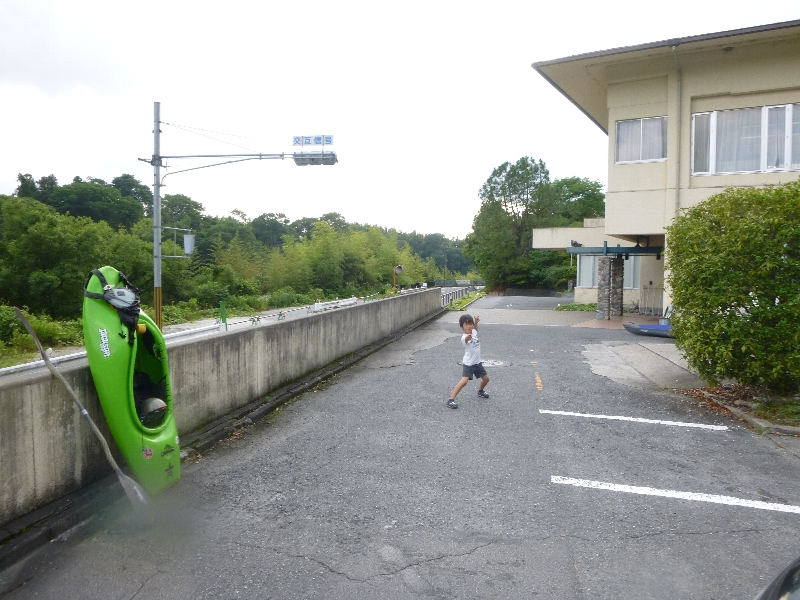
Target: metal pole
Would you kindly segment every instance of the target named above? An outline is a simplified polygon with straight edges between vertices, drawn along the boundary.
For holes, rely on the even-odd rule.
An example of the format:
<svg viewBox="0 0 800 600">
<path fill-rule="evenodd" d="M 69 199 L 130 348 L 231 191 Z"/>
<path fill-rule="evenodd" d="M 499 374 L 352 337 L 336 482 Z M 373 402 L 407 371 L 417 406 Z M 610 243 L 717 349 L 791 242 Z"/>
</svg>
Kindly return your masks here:
<svg viewBox="0 0 800 600">
<path fill-rule="evenodd" d="M 154 320 L 158 328 L 162 330 L 162 288 L 161 265 L 161 181 L 160 172 L 161 166 L 160 143 L 160 102 L 154 102 L 154 151 L 152 163 L 154 167 L 154 193 L 153 216 L 154 232 L 153 245 L 154 267 Z"/>
</svg>

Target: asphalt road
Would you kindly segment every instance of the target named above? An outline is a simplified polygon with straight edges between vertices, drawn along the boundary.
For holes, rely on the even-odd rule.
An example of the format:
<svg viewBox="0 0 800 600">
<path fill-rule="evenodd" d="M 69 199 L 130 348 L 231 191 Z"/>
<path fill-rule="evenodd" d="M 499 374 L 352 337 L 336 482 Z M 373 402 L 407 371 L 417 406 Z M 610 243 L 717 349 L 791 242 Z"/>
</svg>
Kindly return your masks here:
<svg viewBox="0 0 800 600">
<path fill-rule="evenodd" d="M 597 348 L 626 348 L 634 337 L 624 331 L 573 327 L 580 315 L 537 311 L 547 299 L 486 298 L 468 309 L 481 316 L 482 353 L 490 376 L 490 400 L 477 399 L 474 381 L 459 395 L 459 410 L 446 409 L 444 402 L 460 375 L 457 313 L 451 313 L 416 330 L 230 440 L 184 468 L 181 484 L 155 499 L 149 523 L 120 502 L 0 575 L 3 599 L 385 598 L 702 599 L 752 598 L 786 563 L 800 554 L 800 513 L 775 510 L 799 505 L 800 460 L 790 452 L 684 396 L 641 380 L 615 379 L 596 373 Z M 667 354 L 672 341 L 653 339 Z M 529 308 L 512 316 L 517 300 Z M 629 417 L 646 421 L 613 420 L 597 416 Z"/>
</svg>

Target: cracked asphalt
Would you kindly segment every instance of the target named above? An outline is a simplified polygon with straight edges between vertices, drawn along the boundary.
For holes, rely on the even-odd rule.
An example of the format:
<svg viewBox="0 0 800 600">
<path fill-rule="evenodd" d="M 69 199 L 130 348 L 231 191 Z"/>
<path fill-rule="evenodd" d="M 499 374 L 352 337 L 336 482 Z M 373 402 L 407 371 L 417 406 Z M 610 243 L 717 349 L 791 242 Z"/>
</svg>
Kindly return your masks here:
<svg viewBox="0 0 800 600">
<path fill-rule="evenodd" d="M 459 313 L 450 313 L 421 327 L 209 451 L 199 460 L 184 465 L 181 484 L 156 498 L 150 519 L 132 513 L 122 500 L 0 575 L 2 598 L 21 599 L 370 598 L 714 599 L 751 598 L 800 551 L 800 514 L 551 483 L 555 476 L 792 505 L 799 504 L 800 460 L 778 444 L 678 393 L 639 381 L 634 385 L 593 372 L 587 348 L 605 344 L 616 349 L 634 337 L 623 330 L 570 327 L 577 319 L 560 315 L 547 322 L 548 299 L 515 299 L 510 308 L 489 297 L 468 308 L 481 316 L 482 357 L 488 362 L 490 400 L 477 399 L 475 381 L 462 390 L 457 411 L 443 404 L 460 374 Z M 540 413 L 540 409 L 727 426 L 723 431 Z M 653 338 L 651 344 L 673 343 Z"/>
</svg>

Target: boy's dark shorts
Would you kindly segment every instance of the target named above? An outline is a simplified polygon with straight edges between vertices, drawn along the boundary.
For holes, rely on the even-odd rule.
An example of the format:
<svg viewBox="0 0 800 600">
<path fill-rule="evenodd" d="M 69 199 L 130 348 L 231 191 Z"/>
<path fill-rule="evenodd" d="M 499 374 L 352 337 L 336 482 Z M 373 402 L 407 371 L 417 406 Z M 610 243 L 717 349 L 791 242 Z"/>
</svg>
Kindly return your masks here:
<svg viewBox="0 0 800 600">
<path fill-rule="evenodd" d="M 462 377 L 466 377 L 470 380 L 472 380 L 474 375 L 475 378 L 481 378 L 487 375 L 487 373 L 481 362 L 473 365 L 462 365 Z"/>
</svg>

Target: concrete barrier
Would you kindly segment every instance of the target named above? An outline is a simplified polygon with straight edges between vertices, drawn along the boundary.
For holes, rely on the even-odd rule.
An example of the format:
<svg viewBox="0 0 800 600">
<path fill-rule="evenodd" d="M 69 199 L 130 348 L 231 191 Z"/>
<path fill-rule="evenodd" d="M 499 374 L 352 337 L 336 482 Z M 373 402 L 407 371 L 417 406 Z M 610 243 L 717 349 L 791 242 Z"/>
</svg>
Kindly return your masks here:
<svg viewBox="0 0 800 600">
<path fill-rule="evenodd" d="M 267 395 L 273 390 L 409 326 L 441 310 L 440 289 L 355 305 L 266 326 L 244 328 L 198 339 L 168 340 L 170 372 L 177 424 L 182 435 L 186 435 L 208 423 Z M 99 445 L 62 385 L 44 367 L 41 371 L 13 374 L 0 378 L 0 523 L 4 524 L 33 511 L 108 474 L 110 470 Z M 106 437 L 111 440 L 96 394 L 87 361 L 81 360 L 59 368 Z M 6 533 L 0 527 L 0 540 Z"/>
</svg>

